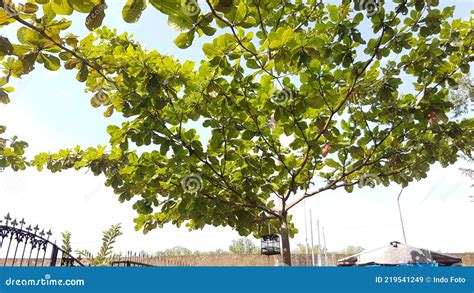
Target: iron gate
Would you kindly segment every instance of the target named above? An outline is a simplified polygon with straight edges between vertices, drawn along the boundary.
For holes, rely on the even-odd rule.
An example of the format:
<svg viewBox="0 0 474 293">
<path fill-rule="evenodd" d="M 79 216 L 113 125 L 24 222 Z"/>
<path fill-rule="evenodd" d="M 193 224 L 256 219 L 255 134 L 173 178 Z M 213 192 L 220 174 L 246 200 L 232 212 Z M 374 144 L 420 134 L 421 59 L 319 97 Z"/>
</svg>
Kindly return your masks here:
<svg viewBox="0 0 474 293">
<path fill-rule="evenodd" d="M 11 217 L 9 213 L 0 222 L 0 266 L 84 266 L 81 262 L 70 254 L 70 251 L 65 251 L 49 240 L 52 235 L 51 230 L 45 232 L 45 230 L 33 225 L 27 225 L 24 219 L 20 221 Z"/>
</svg>

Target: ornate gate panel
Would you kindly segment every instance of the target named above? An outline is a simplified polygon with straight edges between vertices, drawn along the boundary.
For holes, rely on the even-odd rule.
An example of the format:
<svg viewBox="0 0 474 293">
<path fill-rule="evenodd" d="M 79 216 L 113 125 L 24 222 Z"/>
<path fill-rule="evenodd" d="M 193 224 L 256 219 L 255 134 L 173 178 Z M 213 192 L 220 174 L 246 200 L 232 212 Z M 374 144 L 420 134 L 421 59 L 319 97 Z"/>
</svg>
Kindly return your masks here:
<svg viewBox="0 0 474 293">
<path fill-rule="evenodd" d="M 10 213 L 0 221 L 0 266 L 84 266 L 81 262 L 70 254 L 70 251 L 65 251 L 49 240 L 52 234 L 50 230 L 46 232 L 37 226 L 27 225 L 23 218 L 20 222 L 16 219 L 11 218 Z"/>
</svg>

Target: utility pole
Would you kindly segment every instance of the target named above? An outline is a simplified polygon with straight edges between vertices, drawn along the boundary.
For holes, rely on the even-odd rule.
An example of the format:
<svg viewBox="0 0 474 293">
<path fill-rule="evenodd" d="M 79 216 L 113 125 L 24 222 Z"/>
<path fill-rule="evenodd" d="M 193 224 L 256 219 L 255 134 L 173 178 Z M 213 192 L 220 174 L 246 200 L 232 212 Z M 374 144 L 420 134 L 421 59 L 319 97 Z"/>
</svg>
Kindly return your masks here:
<svg viewBox="0 0 474 293">
<path fill-rule="evenodd" d="M 311 240 L 311 245 L 312 261 L 312 266 L 316 265 L 315 264 L 314 246 L 313 238 L 313 234 L 312 219 L 312 214 L 311 209 L 309 209 L 310 217 L 310 224 Z"/>
<path fill-rule="evenodd" d="M 325 236 L 325 231 L 323 226 L 322 228 L 323 239 L 324 253 L 324 260 L 325 266 L 328 266 L 327 251 Z"/>
<path fill-rule="evenodd" d="M 400 202 L 400 198 L 404 189 L 403 187 L 399 194 L 397 199 L 399 212 L 401 224 L 403 235 L 405 245 L 406 244 L 407 244 L 406 236 L 405 231 L 403 219 L 402 214 Z"/>
<path fill-rule="evenodd" d="M 304 199 L 304 210 L 305 228 L 305 245 L 306 261 L 306 265 L 309 266 L 309 248 L 308 237 L 307 220 L 307 214 L 306 203 L 306 199 Z"/>
<path fill-rule="evenodd" d="M 317 220 L 318 237 L 318 266 L 321 266 L 321 242 L 320 231 L 320 227 L 319 220 Z"/>
</svg>

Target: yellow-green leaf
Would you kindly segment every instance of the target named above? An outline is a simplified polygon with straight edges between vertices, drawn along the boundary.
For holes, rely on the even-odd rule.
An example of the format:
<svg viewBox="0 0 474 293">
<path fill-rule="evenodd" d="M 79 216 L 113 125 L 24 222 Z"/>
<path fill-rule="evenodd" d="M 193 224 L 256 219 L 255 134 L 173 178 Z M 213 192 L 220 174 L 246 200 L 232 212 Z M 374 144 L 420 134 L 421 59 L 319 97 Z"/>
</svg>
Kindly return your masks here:
<svg viewBox="0 0 474 293">
<path fill-rule="evenodd" d="M 133 23 L 138 21 L 143 11 L 146 7 L 146 3 L 145 0 L 127 0 L 127 2 L 122 11 L 122 15 L 124 20 L 129 23 Z"/>
</svg>

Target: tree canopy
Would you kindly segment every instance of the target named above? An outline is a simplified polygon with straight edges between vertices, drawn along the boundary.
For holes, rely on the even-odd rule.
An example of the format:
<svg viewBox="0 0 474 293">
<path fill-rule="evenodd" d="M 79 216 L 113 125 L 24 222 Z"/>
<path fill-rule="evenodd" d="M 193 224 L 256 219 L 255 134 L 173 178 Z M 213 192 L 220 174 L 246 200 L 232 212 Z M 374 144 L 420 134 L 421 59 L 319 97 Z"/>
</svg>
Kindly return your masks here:
<svg viewBox="0 0 474 293">
<path fill-rule="evenodd" d="M 2 36 L 0 40 L 0 57 L 5 75 L 0 90 L 0 102 L 7 102 L 9 89 L 4 86 L 11 77 L 20 78 L 40 64 L 49 70 L 74 70 L 92 96 L 91 106 L 104 109 L 106 118 L 117 112 L 128 120 L 123 125 L 109 125 L 110 145 L 84 149 L 78 147 L 39 155 L 30 163 L 41 170 L 45 167 L 55 172 L 70 168 L 90 168 L 95 175 L 104 174 L 120 201 L 135 200 L 136 228 L 147 232 L 168 223 L 198 229 L 208 225 L 232 227 L 242 235 L 253 234 L 258 237 L 266 233 L 268 224 L 281 233 L 285 263 L 291 264 L 288 236 L 295 234 L 288 211 L 303 200 L 329 190 L 344 188 L 350 193 L 355 186 L 388 185 L 392 182 L 403 186 L 426 177 L 431 165 L 438 162 L 445 167 L 455 162 L 461 153 L 470 156 L 473 145 L 474 119 L 449 120 L 453 105 L 448 98 L 448 85 L 454 86 L 462 73 L 467 74 L 474 57 L 472 20 L 453 19 L 454 7 L 438 8 L 439 0 L 350 1 L 342 0 L 338 6 L 324 1 L 206 0 L 203 5 L 193 0 L 127 0 L 123 10 L 123 19 L 129 23 L 138 21 L 143 10 L 151 6 L 168 17 L 169 25 L 181 31 L 174 44 L 181 49 L 191 47 L 196 36 L 213 36 L 213 41 L 202 48 L 206 58 L 198 64 L 146 49 L 129 36 L 101 26 L 107 6 L 104 0 L 33 0 L 20 7 L 4 0 L 4 10 L 0 9 L 0 26 L 18 25 L 18 44 Z M 82 39 L 70 32 L 71 20 L 67 17 L 73 13 L 86 13 L 85 24 L 92 32 Z M 4 147 L 1 151 L 2 156 L 21 155 L 21 150 Z M 210 132 L 210 140 L 203 140 L 200 135 L 205 131 Z M 9 160 L 1 159 L 2 166 L 15 165 Z"/>
<path fill-rule="evenodd" d="M 247 238 L 239 238 L 241 239 L 233 240 L 230 246 L 229 247 L 229 251 L 234 254 L 259 254 L 260 250 L 251 239 Z"/>
</svg>

